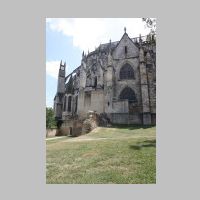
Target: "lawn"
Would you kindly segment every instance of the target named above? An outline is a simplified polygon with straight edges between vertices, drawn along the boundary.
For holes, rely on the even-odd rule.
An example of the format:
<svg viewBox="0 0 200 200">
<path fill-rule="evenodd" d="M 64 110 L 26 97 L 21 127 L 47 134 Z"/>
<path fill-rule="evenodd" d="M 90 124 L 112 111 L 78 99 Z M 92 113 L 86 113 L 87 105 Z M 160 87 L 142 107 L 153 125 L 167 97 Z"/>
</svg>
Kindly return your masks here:
<svg viewBox="0 0 200 200">
<path fill-rule="evenodd" d="M 46 163 L 46 182 L 49 184 L 72 184 L 76 183 L 85 184 L 113 184 L 141 184 L 156 183 L 156 127 L 124 126 L 119 127 L 105 128 L 99 127 L 88 134 L 74 138 L 70 137 L 67 137 L 46 141 L 47 154 Z"/>
</svg>

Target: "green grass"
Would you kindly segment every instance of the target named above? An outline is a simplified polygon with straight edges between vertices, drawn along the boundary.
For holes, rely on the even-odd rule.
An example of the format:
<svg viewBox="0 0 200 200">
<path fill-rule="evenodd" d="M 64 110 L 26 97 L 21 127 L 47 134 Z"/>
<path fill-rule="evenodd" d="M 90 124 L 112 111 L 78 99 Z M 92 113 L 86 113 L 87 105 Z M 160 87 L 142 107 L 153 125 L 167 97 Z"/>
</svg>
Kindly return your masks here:
<svg viewBox="0 0 200 200">
<path fill-rule="evenodd" d="M 105 128 L 99 128 L 86 135 L 75 138 L 68 138 L 70 137 L 46 141 L 47 145 L 46 176 L 47 183 L 86 183 L 90 184 L 95 183 L 97 184 L 102 183 L 119 183 L 123 184 L 134 183 L 139 184 L 156 183 L 156 140 L 155 127 L 145 127 L 147 128 L 136 126 L 131 127 L 119 126 L 121 127 Z M 89 141 L 83 139 L 90 139 Z"/>
</svg>

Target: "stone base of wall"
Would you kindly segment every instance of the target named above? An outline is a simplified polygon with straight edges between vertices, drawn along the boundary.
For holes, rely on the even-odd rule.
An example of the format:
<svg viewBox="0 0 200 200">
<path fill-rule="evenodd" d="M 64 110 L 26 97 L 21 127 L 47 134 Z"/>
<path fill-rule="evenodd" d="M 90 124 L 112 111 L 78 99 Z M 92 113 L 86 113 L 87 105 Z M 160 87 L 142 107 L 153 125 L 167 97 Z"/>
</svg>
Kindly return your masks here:
<svg viewBox="0 0 200 200">
<path fill-rule="evenodd" d="M 110 118 L 112 124 L 125 124 L 130 125 L 128 124 L 139 125 L 155 125 L 156 123 L 156 116 L 155 114 L 147 113 L 116 113 L 112 113 L 108 115 Z"/>
<path fill-rule="evenodd" d="M 156 115 L 157 114 L 153 113 L 151 115 L 151 121 L 152 125 L 156 125 Z"/>
<path fill-rule="evenodd" d="M 107 126 L 111 123 L 112 124 L 117 124 L 138 125 L 155 125 L 156 123 L 156 114 L 146 113 L 108 113 L 110 114 L 101 113 L 99 116 L 96 112 L 92 111 L 89 111 L 85 120 L 74 118 L 66 119 L 61 126 L 56 132 L 56 136 L 77 136 L 88 133 L 98 126 Z"/>
<path fill-rule="evenodd" d="M 57 129 L 47 129 L 46 132 L 46 137 L 54 137 L 56 134 Z"/>
<path fill-rule="evenodd" d="M 143 113 L 143 125 L 151 125 L 152 124 L 151 119 L 151 113 Z"/>
<path fill-rule="evenodd" d="M 105 125 L 109 123 L 105 120 L 107 120 L 104 115 L 100 115 L 96 113 L 98 112 L 93 111 L 89 111 L 87 114 L 86 118 L 84 119 L 76 117 L 77 118 L 70 117 L 70 118 L 68 117 L 62 124 L 60 129 L 58 129 L 57 134 L 58 136 L 62 135 L 75 136 L 79 136 L 79 135 L 88 133 L 98 126 L 101 125 Z"/>
<path fill-rule="evenodd" d="M 69 119 L 65 121 L 61 126 L 61 128 L 57 130 L 57 136 L 62 136 L 60 135 L 65 136 L 65 135 L 68 136 L 77 136 L 81 135 L 83 122 L 81 121 L 83 120 L 75 119 L 70 119 L 69 121 Z"/>
<path fill-rule="evenodd" d="M 114 113 L 110 114 L 111 119 L 111 123 L 116 124 L 142 124 L 142 118 L 140 113 L 128 114 L 130 113 Z"/>
</svg>

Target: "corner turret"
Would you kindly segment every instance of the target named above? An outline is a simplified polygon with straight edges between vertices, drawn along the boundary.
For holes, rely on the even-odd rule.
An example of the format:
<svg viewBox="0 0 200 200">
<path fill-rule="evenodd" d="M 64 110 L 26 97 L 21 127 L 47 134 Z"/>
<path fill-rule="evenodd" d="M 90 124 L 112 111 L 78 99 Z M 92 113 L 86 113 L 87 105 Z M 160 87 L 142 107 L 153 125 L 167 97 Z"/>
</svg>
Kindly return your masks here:
<svg viewBox="0 0 200 200">
<path fill-rule="evenodd" d="M 58 82 L 57 89 L 57 93 L 62 94 L 64 94 L 65 90 L 65 76 L 66 62 L 63 64 L 62 65 L 62 61 L 61 59 L 60 66 L 58 76 Z"/>
</svg>

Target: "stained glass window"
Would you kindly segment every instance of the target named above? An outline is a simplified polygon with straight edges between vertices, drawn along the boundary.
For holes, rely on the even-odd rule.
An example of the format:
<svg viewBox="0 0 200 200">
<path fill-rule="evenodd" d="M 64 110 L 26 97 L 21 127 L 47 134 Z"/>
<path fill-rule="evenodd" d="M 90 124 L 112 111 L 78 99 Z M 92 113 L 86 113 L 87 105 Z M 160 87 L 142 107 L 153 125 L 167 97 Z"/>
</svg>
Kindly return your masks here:
<svg viewBox="0 0 200 200">
<path fill-rule="evenodd" d="M 130 64 L 127 63 L 121 68 L 120 73 L 120 79 L 134 79 L 134 73 L 133 69 L 130 65 Z"/>
</svg>

